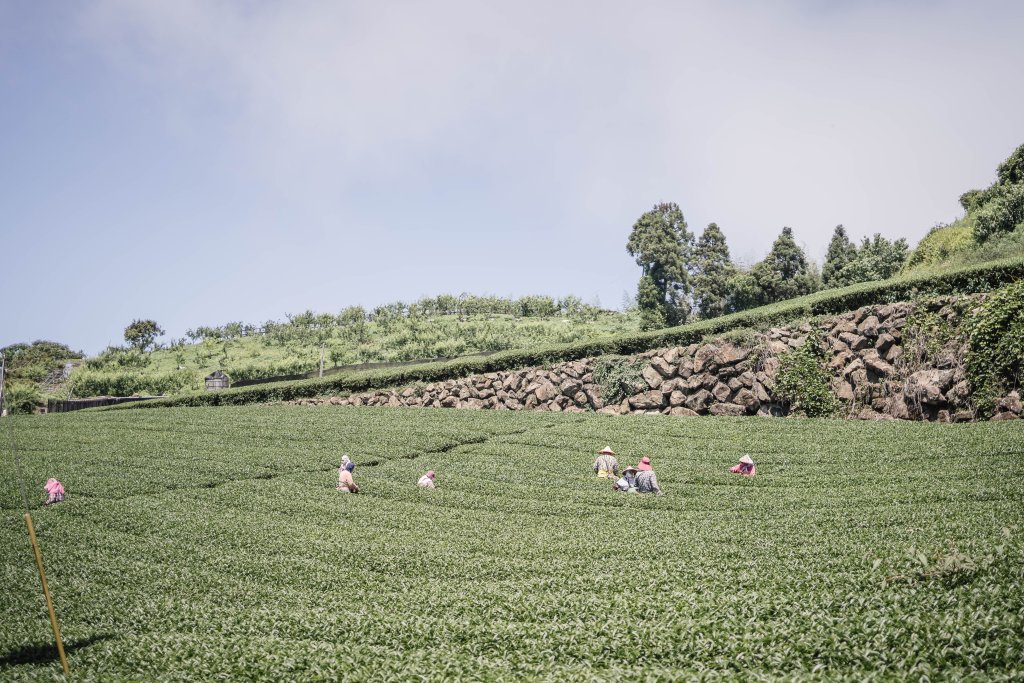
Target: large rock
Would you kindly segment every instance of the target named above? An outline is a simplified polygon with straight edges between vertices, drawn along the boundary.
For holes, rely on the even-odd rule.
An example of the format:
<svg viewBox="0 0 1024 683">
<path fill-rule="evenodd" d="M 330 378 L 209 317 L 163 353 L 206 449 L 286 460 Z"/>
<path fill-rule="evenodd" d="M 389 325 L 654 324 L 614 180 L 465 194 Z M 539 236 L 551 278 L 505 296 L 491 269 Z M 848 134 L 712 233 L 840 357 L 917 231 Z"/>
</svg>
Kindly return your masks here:
<svg viewBox="0 0 1024 683">
<path fill-rule="evenodd" d="M 876 338 L 875 347 L 879 353 L 884 353 L 895 343 L 895 339 L 893 335 L 889 333 L 883 333 Z"/>
<path fill-rule="evenodd" d="M 687 397 L 685 401 L 686 407 L 698 412 L 705 409 L 707 405 L 711 400 L 712 396 L 710 392 L 704 389 L 702 389 Z"/>
<path fill-rule="evenodd" d="M 741 416 L 747 412 L 743 406 L 731 403 L 716 403 L 711 406 L 709 410 L 710 414 L 717 416 Z"/>
<path fill-rule="evenodd" d="M 559 385 L 559 390 L 562 395 L 573 397 L 580 391 L 582 384 L 576 379 L 568 378 Z"/>
<path fill-rule="evenodd" d="M 841 378 L 833 378 L 831 383 L 833 392 L 838 399 L 842 401 L 852 401 L 855 397 L 854 389 L 849 382 Z"/>
<path fill-rule="evenodd" d="M 947 400 L 952 406 L 956 407 L 965 406 L 970 398 L 970 390 L 969 383 L 965 380 L 954 384 L 946 393 Z"/>
<path fill-rule="evenodd" d="M 880 357 L 877 351 L 873 349 L 866 350 L 862 357 L 865 367 L 879 377 L 888 377 L 896 373 L 892 365 Z"/>
<path fill-rule="evenodd" d="M 747 388 L 743 388 L 738 391 L 733 399 L 733 403 L 742 406 L 745 410 L 747 414 L 755 414 L 760 407 L 760 401 L 757 397 L 754 392 Z"/>
<path fill-rule="evenodd" d="M 661 356 L 654 356 L 651 360 L 651 367 L 655 369 L 660 374 L 662 378 L 667 379 L 672 378 L 676 373 L 676 369 L 674 365 Z"/>
<path fill-rule="evenodd" d="M 669 409 L 668 415 L 677 416 L 686 416 L 695 417 L 699 414 L 690 409 L 683 407 L 673 407 Z"/>
<path fill-rule="evenodd" d="M 721 383 L 717 383 L 714 387 L 711 392 L 715 399 L 720 402 L 727 402 L 733 391 L 725 384 Z"/>
<path fill-rule="evenodd" d="M 715 362 L 720 366 L 731 366 L 743 361 L 751 354 L 752 349 L 744 349 L 729 343 L 728 345 L 721 347 L 715 355 Z"/>
<path fill-rule="evenodd" d="M 664 398 L 663 394 L 657 390 L 652 390 L 645 393 L 634 396 L 628 399 L 630 407 L 635 410 L 647 410 L 656 408 L 660 409 L 662 407 Z"/>
<path fill-rule="evenodd" d="M 715 345 L 707 344 L 698 349 L 694 355 L 693 364 L 693 370 L 698 373 L 712 369 L 715 364 L 715 357 L 719 350 Z"/>
<path fill-rule="evenodd" d="M 935 406 L 945 403 L 945 393 L 951 386 L 954 372 L 950 370 L 922 370 L 909 375 L 904 391 L 906 397 L 926 405 Z"/>
<path fill-rule="evenodd" d="M 846 346 L 855 351 L 867 348 L 871 345 L 868 339 L 860 335 L 852 333 L 845 332 L 837 336 Z"/>
<path fill-rule="evenodd" d="M 641 374 L 650 388 L 653 389 L 660 387 L 664 380 L 663 376 L 652 366 L 649 365 L 644 367 Z"/>
<path fill-rule="evenodd" d="M 873 338 L 878 336 L 879 332 L 879 318 L 873 315 L 870 315 L 858 324 L 858 332 L 862 335 Z"/>
<path fill-rule="evenodd" d="M 668 402 L 669 406 L 673 407 L 677 407 L 684 406 L 687 398 L 686 394 L 679 390 L 675 390 L 669 395 Z"/>
<path fill-rule="evenodd" d="M 1017 391 L 1013 391 L 1005 397 L 999 401 L 997 409 L 1001 412 L 1010 412 L 1016 415 L 1020 415 L 1022 412 L 1022 404 L 1019 395 Z"/>
</svg>

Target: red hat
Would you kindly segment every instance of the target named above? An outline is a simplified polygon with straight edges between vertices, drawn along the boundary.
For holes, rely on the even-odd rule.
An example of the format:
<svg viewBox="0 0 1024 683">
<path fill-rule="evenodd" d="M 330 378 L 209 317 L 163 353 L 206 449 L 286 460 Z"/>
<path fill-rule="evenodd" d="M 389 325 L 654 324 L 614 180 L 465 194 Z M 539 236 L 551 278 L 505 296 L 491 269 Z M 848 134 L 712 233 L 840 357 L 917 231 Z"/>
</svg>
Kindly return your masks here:
<svg viewBox="0 0 1024 683">
<path fill-rule="evenodd" d="M 650 462 L 650 458 L 646 456 L 642 458 L 637 466 L 638 470 L 645 471 L 650 471 L 653 469 Z"/>
</svg>

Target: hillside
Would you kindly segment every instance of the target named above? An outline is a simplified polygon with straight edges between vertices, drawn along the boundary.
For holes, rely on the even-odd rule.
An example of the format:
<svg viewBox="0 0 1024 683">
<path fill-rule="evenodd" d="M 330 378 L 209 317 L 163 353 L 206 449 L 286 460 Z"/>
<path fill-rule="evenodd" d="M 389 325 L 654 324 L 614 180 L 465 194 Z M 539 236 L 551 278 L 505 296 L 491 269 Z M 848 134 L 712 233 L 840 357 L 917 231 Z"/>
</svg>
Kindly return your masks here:
<svg viewBox="0 0 1024 683">
<path fill-rule="evenodd" d="M 319 371 L 322 348 L 325 371 L 329 374 L 349 365 L 386 364 L 462 356 L 608 336 L 637 330 L 638 320 L 636 314 L 606 311 L 583 303 L 575 297 L 555 298 L 535 296 L 515 300 L 464 295 L 460 297 L 442 296 L 410 304 L 396 303 L 368 311 L 355 306 L 336 315 L 306 312 L 282 322 L 269 321 L 260 326 L 232 323 L 218 327 L 200 327 L 189 332 L 194 344 L 180 339 L 146 353 L 112 347 L 73 373 L 77 396 L 175 393 L 203 388 L 203 378 L 215 370 L 225 371 L 234 382 L 286 375 L 311 374 Z"/>
<path fill-rule="evenodd" d="M 69 491 L 66 502 L 34 512 L 75 680 L 244 678 L 248 680 L 634 680 L 823 678 L 1017 679 L 1024 647 L 1024 544 L 1024 490 L 1018 473 L 1024 440 L 1019 422 L 960 425 L 720 418 L 716 420 L 525 413 L 245 406 L 237 408 L 88 413 L 16 418 L 15 431 L 33 496 L 48 476 L 59 476 Z M 0 461 L 0 568 L 5 588 L 0 607 L 0 679 L 50 681 L 60 667 L 51 657 L 51 637 L 24 531 L 9 458 Z M 619 452 L 622 464 L 650 455 L 665 496 L 617 494 L 589 471 L 596 451 L 607 444 Z M 340 453 L 351 453 L 363 493 L 345 497 L 333 490 Z M 727 470 L 745 452 L 759 465 L 756 479 L 740 479 Z M 427 468 L 438 471 L 438 491 L 419 491 L 413 483 Z"/>
<path fill-rule="evenodd" d="M 685 346 L 729 332 L 749 333 L 785 323 L 817 316 L 842 314 L 864 306 L 893 302 L 905 302 L 932 296 L 969 294 L 994 290 L 1024 277 L 1024 259 L 1009 259 L 988 264 L 939 273 L 919 273 L 901 276 L 880 282 L 859 283 L 737 313 L 661 330 L 585 340 L 569 344 L 538 346 L 501 352 L 484 358 L 469 358 L 443 363 L 431 363 L 382 370 L 350 372 L 320 379 L 280 382 L 213 392 L 199 392 L 137 404 L 137 408 L 152 408 L 173 405 L 226 405 L 343 394 L 407 385 L 419 382 L 438 382 L 471 375 L 534 367 L 611 354 L 623 355 L 674 346 Z"/>
</svg>

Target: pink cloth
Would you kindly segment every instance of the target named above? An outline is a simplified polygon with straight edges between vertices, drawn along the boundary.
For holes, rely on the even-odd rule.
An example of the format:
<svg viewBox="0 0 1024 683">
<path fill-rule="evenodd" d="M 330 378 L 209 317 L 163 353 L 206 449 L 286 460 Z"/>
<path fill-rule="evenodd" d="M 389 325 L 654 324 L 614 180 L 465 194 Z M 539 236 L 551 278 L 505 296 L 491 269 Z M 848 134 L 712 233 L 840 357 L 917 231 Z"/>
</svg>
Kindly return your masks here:
<svg viewBox="0 0 1024 683">
<path fill-rule="evenodd" d="M 46 491 L 47 495 L 46 505 L 63 501 L 65 493 L 64 487 L 62 485 L 56 478 L 49 478 L 44 487 L 44 491 Z"/>
<path fill-rule="evenodd" d="M 745 476 L 756 476 L 756 465 L 744 463 L 740 463 L 730 468 L 730 473 L 739 474 Z"/>
</svg>

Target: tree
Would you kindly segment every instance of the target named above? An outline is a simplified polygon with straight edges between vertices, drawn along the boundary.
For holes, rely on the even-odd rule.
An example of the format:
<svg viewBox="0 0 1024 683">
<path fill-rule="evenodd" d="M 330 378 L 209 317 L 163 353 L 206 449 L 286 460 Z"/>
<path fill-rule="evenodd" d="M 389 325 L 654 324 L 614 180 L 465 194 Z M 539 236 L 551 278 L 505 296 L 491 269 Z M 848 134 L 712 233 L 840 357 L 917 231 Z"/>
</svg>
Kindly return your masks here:
<svg viewBox="0 0 1024 683">
<path fill-rule="evenodd" d="M 724 234 L 715 223 L 710 223 L 702 234 L 697 243 L 695 253 L 695 272 L 693 280 L 693 297 L 701 318 L 707 319 L 722 315 L 727 311 L 729 303 L 729 280 L 736 274 L 736 267 L 731 261 L 729 251 Z"/>
<path fill-rule="evenodd" d="M 899 272 L 908 256 L 909 250 L 907 241 L 902 238 L 891 242 L 877 233 L 870 239 L 865 237 L 857 251 L 856 259 L 846 266 L 841 274 L 842 285 L 886 279 L 894 276 Z"/>
<path fill-rule="evenodd" d="M 690 308 L 688 299 L 690 290 L 687 268 L 693 248 L 693 235 L 688 231 L 682 212 L 675 203 L 660 203 L 641 216 L 633 226 L 626 248 L 643 270 L 638 289 L 638 305 L 642 312 L 647 311 L 641 318 L 643 325 L 674 325 L 685 322 Z"/>
<path fill-rule="evenodd" d="M 1014 231 L 1018 225 L 1024 224 L 1024 145 L 1020 145 L 997 169 L 997 180 L 985 190 L 973 190 L 966 192 L 961 196 L 960 201 L 968 216 L 973 220 L 975 241 L 981 243 L 998 233 Z"/>
<path fill-rule="evenodd" d="M 761 304 L 767 304 L 808 294 L 818 289 L 814 271 L 810 269 L 804 252 L 796 243 L 791 228 L 785 226 L 780 235 L 774 242 L 771 250 L 764 260 L 754 266 L 751 272 L 759 291 Z"/>
<path fill-rule="evenodd" d="M 145 351 L 153 345 L 157 337 L 166 333 L 158 325 L 155 321 L 147 319 L 145 320 L 135 320 L 124 330 L 124 338 L 132 347 L 138 351 Z"/>
<path fill-rule="evenodd" d="M 840 275 L 844 268 L 857 257 L 857 248 L 847 236 L 845 229 L 842 225 L 837 225 L 828 248 L 822 272 L 822 277 L 824 285 L 829 288 L 842 286 L 849 283 L 843 281 Z"/>
</svg>

